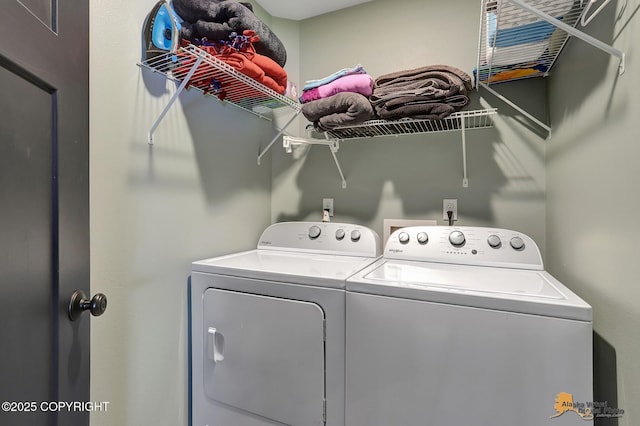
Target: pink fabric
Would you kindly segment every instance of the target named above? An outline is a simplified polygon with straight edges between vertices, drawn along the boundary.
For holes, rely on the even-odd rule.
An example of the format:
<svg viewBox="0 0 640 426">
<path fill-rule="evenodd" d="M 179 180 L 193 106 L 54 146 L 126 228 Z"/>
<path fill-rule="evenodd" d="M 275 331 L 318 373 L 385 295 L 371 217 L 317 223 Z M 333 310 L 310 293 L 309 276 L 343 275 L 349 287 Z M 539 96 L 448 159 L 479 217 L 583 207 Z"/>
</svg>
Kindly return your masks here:
<svg viewBox="0 0 640 426">
<path fill-rule="evenodd" d="M 341 77 L 329 83 L 303 92 L 301 99 L 302 104 L 312 101 L 329 97 L 342 92 L 350 92 L 359 93 L 367 97 L 371 95 L 373 91 L 374 80 L 369 74 L 354 74 Z"/>
</svg>

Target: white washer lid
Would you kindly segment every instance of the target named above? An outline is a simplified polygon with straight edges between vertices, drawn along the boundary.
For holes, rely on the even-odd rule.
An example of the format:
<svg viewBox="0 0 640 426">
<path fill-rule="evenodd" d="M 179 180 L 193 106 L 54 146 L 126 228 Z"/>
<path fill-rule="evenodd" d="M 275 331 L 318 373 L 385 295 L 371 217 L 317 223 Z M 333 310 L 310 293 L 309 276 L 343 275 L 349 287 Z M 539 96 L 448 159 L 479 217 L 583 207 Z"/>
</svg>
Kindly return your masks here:
<svg viewBox="0 0 640 426">
<path fill-rule="evenodd" d="M 585 302 L 545 271 L 460 265 L 382 259 L 346 281 L 348 291 L 475 307 L 588 321 L 592 319 L 591 307 Z"/>
<path fill-rule="evenodd" d="M 378 258 L 368 257 L 333 255 L 309 253 L 298 253 L 290 251 L 262 250 L 258 249 L 240 253 L 197 261 L 192 263 L 192 271 L 249 278 L 323 287 L 344 288 L 346 279 L 367 266 Z"/>
</svg>

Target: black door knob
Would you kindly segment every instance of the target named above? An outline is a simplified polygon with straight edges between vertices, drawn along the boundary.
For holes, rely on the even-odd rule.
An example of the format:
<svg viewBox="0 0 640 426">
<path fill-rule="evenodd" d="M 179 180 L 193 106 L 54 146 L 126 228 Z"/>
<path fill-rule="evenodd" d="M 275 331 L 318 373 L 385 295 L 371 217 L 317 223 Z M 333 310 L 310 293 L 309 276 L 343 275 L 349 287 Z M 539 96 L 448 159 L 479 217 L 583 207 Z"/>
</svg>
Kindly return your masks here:
<svg viewBox="0 0 640 426">
<path fill-rule="evenodd" d="M 101 293 L 97 293 L 90 299 L 87 298 L 84 292 L 80 290 L 76 290 L 72 295 L 68 307 L 68 315 L 71 321 L 74 321 L 78 319 L 84 311 L 89 310 L 92 316 L 99 316 L 103 314 L 107 307 L 107 299 L 105 295 Z"/>
</svg>

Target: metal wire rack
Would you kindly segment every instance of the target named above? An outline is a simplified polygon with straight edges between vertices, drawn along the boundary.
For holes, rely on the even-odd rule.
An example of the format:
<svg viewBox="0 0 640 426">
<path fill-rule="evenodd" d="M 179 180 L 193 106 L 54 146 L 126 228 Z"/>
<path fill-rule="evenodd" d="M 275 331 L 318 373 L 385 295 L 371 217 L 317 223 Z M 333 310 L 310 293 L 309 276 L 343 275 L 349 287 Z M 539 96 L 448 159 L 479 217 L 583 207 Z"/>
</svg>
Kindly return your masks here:
<svg viewBox="0 0 640 426">
<path fill-rule="evenodd" d="M 433 120 L 405 118 L 397 120 L 372 120 L 356 125 L 338 127 L 325 132 L 325 139 L 293 137 L 287 136 L 283 137 L 283 146 L 287 152 L 291 153 L 294 146 L 299 145 L 323 145 L 328 146 L 341 179 L 342 188 L 347 188 L 347 183 L 336 154 L 342 141 L 350 139 L 356 139 L 403 135 L 453 131 L 460 131 L 462 139 L 462 164 L 463 178 L 462 183 L 463 187 L 468 187 L 466 144 L 466 130 L 493 127 L 493 116 L 498 113 L 496 107 L 488 109 L 456 112 L 441 120 Z"/>
<path fill-rule="evenodd" d="M 297 101 L 282 95 L 240 72 L 223 61 L 211 55 L 194 45 L 187 45 L 174 52 L 170 52 L 141 62 L 142 66 L 164 75 L 168 78 L 180 82 L 188 79 L 187 88 L 194 88 L 200 90 L 203 94 L 216 96 L 220 99 L 231 103 L 253 114 L 262 115 L 264 108 L 272 109 L 282 107 L 289 107 L 297 111 L 302 107 Z"/>
<path fill-rule="evenodd" d="M 619 73 L 623 74 L 625 66 L 625 54 L 578 29 L 578 24 L 587 25 L 602 9 L 610 1 L 606 1 L 587 17 L 596 0 L 482 0 L 481 5 L 477 64 L 475 71 L 476 88 L 483 87 L 522 113 L 527 117 L 550 132 L 550 127 L 533 116 L 489 87 L 492 84 L 548 75 L 570 36 L 574 36 L 620 60 Z"/>
<path fill-rule="evenodd" d="M 493 123 L 493 117 L 498 111 L 494 108 L 490 109 L 466 111 L 456 112 L 441 120 L 430 120 L 405 118 L 397 120 L 371 120 L 357 125 L 337 127 L 326 132 L 330 137 L 343 140 L 350 139 L 426 133 L 452 131 L 466 129 L 474 129 L 492 127 Z"/>
<path fill-rule="evenodd" d="M 490 83 L 505 80 L 513 80 L 546 75 L 554 63 L 568 38 L 569 34 L 560 30 L 556 31 L 556 27 L 528 11 L 509 1 L 485 0 L 481 19 L 480 32 L 478 78 L 481 82 Z M 578 23 L 584 7 L 580 1 L 568 0 L 529 0 L 530 4 L 539 8 L 539 10 L 574 28 Z"/>
<path fill-rule="evenodd" d="M 260 117 L 271 120 L 271 110 L 278 108 L 286 107 L 292 110 L 294 115 L 283 127 L 260 156 L 258 162 L 262 156 L 281 135 L 286 128 L 301 111 L 301 106 L 298 101 L 280 94 L 256 80 L 238 71 L 224 61 L 220 60 L 194 45 L 187 45 L 170 52 L 147 59 L 139 63 L 140 66 L 161 74 L 167 78 L 179 83 L 179 87 L 167 105 L 151 128 L 149 134 L 149 143 L 153 143 L 153 134 L 169 109 L 184 89 L 195 89 L 200 91 L 205 95 L 210 95 Z"/>
</svg>

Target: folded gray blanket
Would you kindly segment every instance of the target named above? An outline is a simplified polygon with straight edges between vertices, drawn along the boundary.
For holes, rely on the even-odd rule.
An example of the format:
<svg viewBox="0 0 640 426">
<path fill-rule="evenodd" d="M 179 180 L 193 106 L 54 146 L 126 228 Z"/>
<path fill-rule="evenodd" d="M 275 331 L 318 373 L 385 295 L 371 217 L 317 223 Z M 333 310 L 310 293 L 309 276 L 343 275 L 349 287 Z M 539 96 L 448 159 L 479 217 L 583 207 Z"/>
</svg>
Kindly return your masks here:
<svg viewBox="0 0 640 426">
<path fill-rule="evenodd" d="M 312 122 L 317 131 L 326 131 L 338 127 L 358 124 L 375 118 L 373 108 L 367 97 L 361 94 L 352 92 L 342 92 L 335 95 L 306 103 L 302 105 L 302 113 L 308 120 Z"/>
<path fill-rule="evenodd" d="M 447 92 L 453 90 L 465 94 L 469 90 L 473 89 L 473 83 L 471 77 L 463 71 L 455 67 L 446 65 L 433 65 L 410 70 L 401 71 L 387 74 L 379 77 L 375 80 L 374 92 L 381 96 L 391 92 L 406 90 L 417 90 L 421 88 L 431 88 L 437 96 L 438 90 Z"/>
<path fill-rule="evenodd" d="M 466 106 L 469 102 L 469 98 L 464 95 L 456 95 L 441 99 L 434 99 L 427 97 L 402 97 L 396 98 L 389 102 L 382 104 L 376 108 L 376 113 L 381 119 L 392 120 L 408 117 L 419 119 L 442 119 Z"/>
<path fill-rule="evenodd" d="M 453 66 L 441 65 L 433 65 L 414 69 L 391 73 L 378 77 L 375 81 L 373 93 L 370 99 L 377 115 L 383 119 L 395 119 L 406 117 L 429 119 L 442 119 L 469 104 L 468 91 L 474 87 L 471 77 L 463 71 Z"/>
<path fill-rule="evenodd" d="M 392 109 L 407 105 L 430 104 L 441 103 L 448 104 L 457 109 L 461 108 L 467 105 L 470 99 L 465 95 L 454 95 L 446 98 L 436 99 L 426 96 L 408 96 L 395 98 L 385 103 L 385 107 L 388 109 Z"/>
<path fill-rule="evenodd" d="M 206 37 L 210 41 L 228 40 L 231 33 L 242 34 L 244 30 L 253 30 L 261 40 L 254 44 L 256 52 L 272 59 L 282 67 L 285 65 L 287 56 L 285 47 L 275 34 L 253 12 L 250 3 L 243 3 L 226 0 L 173 0 L 173 6 L 176 12 L 184 21 L 181 31 L 181 36 L 186 39 L 192 41 Z"/>
</svg>

